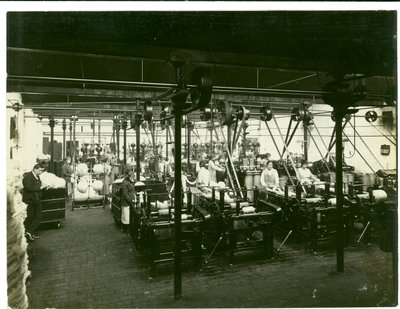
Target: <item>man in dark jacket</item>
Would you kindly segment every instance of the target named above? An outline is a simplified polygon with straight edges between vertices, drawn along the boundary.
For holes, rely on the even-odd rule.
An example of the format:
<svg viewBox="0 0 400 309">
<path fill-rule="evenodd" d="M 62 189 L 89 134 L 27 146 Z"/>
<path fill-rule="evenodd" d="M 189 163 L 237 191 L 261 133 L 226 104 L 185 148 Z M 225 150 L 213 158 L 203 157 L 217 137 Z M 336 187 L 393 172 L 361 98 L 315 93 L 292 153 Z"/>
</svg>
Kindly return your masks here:
<svg viewBox="0 0 400 309">
<path fill-rule="evenodd" d="M 29 241 L 33 241 L 39 237 L 34 234 L 40 223 L 42 215 L 41 196 L 41 181 L 39 177 L 42 172 L 44 171 L 44 167 L 37 163 L 33 168 L 32 172 L 26 173 L 23 179 L 23 201 L 27 206 L 27 217 L 24 223 L 25 223 L 26 236 Z"/>
</svg>

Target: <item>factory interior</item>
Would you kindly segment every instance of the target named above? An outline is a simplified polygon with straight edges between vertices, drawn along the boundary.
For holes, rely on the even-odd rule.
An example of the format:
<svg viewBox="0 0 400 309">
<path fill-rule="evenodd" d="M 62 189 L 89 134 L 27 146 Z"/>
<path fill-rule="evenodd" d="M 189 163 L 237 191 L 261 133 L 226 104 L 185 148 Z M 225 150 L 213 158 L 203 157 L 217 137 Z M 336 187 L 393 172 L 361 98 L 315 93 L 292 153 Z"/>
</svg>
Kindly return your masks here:
<svg viewBox="0 0 400 309">
<path fill-rule="evenodd" d="M 58 12 L 7 12 L 6 85 L 7 289 L 8 308 L 135 308 L 168 307 L 204 308 L 345 307 L 397 306 L 398 285 L 397 206 L 397 11 L 180 11 Z"/>
</svg>

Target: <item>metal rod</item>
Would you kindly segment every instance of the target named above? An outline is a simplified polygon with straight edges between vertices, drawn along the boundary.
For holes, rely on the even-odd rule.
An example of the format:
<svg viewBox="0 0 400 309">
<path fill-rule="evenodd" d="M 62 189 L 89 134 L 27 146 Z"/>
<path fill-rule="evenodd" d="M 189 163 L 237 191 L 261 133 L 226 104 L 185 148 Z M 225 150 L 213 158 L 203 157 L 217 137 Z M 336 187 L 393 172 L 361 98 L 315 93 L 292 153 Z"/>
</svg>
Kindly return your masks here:
<svg viewBox="0 0 400 309">
<path fill-rule="evenodd" d="M 116 147 L 116 143 L 115 139 L 116 133 L 116 115 L 114 115 L 113 125 L 112 130 L 113 128 L 112 137 L 112 141 L 114 148 L 114 153 L 115 155 Z"/>
<path fill-rule="evenodd" d="M 357 239 L 357 243 L 361 243 L 360 242 L 364 235 L 370 223 L 370 221 L 368 221 L 367 224 L 363 230 L 358 240 Z"/>
<path fill-rule="evenodd" d="M 229 150 L 231 154 L 233 150 L 232 147 L 232 131 L 231 124 L 228 124 L 227 127 L 227 138 L 228 150 Z"/>
<path fill-rule="evenodd" d="M 139 121 L 135 121 L 136 142 L 136 180 L 139 181 L 140 181 L 140 125 Z"/>
<path fill-rule="evenodd" d="M 287 146 L 284 142 L 282 134 L 276 119 L 274 115 L 273 117 L 274 121 L 279 133 L 280 138 L 283 143 L 285 148 L 288 153 L 288 155 L 290 162 L 291 163 L 296 175 L 297 179 L 300 179 L 299 175 L 293 160 L 291 156 Z M 303 186 L 302 188 L 305 193 L 305 189 Z"/>
<path fill-rule="evenodd" d="M 190 171 L 190 159 L 191 137 L 191 127 L 192 125 L 190 121 L 188 119 L 187 128 L 187 160 L 188 166 L 187 169 L 189 173 Z"/>
<path fill-rule="evenodd" d="M 298 78 L 284 82 L 268 86 L 268 88 L 269 88 L 285 85 L 295 82 L 310 78 L 311 77 L 313 77 L 317 75 L 317 73 L 314 73 L 312 74 Z"/>
<path fill-rule="evenodd" d="M 64 118 L 62 124 L 63 136 L 62 153 L 62 158 L 65 158 L 67 153 L 66 148 L 66 121 Z"/>
<path fill-rule="evenodd" d="M 332 135 L 331 138 L 330 146 L 328 148 L 327 155 L 326 153 L 325 159 L 327 158 L 330 152 L 335 145 L 336 143 L 336 138 L 335 140 L 336 134 L 336 130 L 335 127 Z M 346 120 L 342 127 L 342 132 L 343 132 L 346 125 L 347 125 L 348 121 Z"/>
<path fill-rule="evenodd" d="M 374 174 L 375 172 L 375 171 L 364 157 L 361 153 L 355 146 L 353 143 L 345 133 L 343 131 L 343 134 L 348 140 L 351 145 L 352 145 L 355 150 L 360 156 L 367 165 L 371 170 Z"/>
<path fill-rule="evenodd" d="M 337 260 L 337 272 L 344 272 L 344 241 L 343 218 L 343 171 L 342 148 L 342 134 L 343 132 L 342 121 L 344 114 L 339 108 L 335 108 L 334 110 L 336 122 L 335 126 L 336 134 L 336 191 L 336 196 L 337 202 L 336 206 L 337 220 L 336 234 L 337 238 L 337 252 L 336 256 Z"/>
<path fill-rule="evenodd" d="M 308 128 L 306 123 L 303 119 L 303 142 L 304 158 L 307 163 L 308 161 Z M 322 157 L 322 154 L 321 155 Z"/>
<path fill-rule="evenodd" d="M 285 144 L 287 144 L 288 140 L 291 127 L 292 123 L 292 117 L 290 117 L 290 119 L 286 134 L 285 140 Z M 284 149 L 286 148 L 283 148 L 282 151 L 282 153 L 284 153 Z"/>
<path fill-rule="evenodd" d="M 269 132 L 276 149 L 278 151 L 278 155 L 282 158 L 282 156 L 280 152 L 274 137 L 272 134 L 272 133 L 267 121 L 265 121 L 265 123 Z M 287 174 L 292 185 L 294 185 L 294 184 L 293 180 L 285 163 L 283 163 L 283 166 Z"/>
<path fill-rule="evenodd" d="M 101 119 L 98 119 L 98 142 L 100 145 L 101 141 Z"/>
<path fill-rule="evenodd" d="M 117 159 L 118 164 L 120 160 L 120 123 L 118 118 L 117 117 L 116 128 L 116 145 Z"/>
<path fill-rule="evenodd" d="M 394 138 L 395 138 L 396 142 L 394 142 L 386 135 L 382 132 L 375 126 L 371 123 L 370 123 L 372 127 L 373 127 L 383 136 L 388 140 L 395 146 L 397 146 L 396 143 L 397 141 L 395 136 L 393 136 L 393 135 L 389 130 L 390 135 Z"/>
<path fill-rule="evenodd" d="M 297 122 L 294 129 L 293 130 L 289 139 L 287 143 L 285 144 L 288 146 L 289 146 L 300 123 L 301 122 Z M 281 159 L 282 159 L 286 151 L 286 149 L 284 146 L 282 153 Z"/>
<path fill-rule="evenodd" d="M 385 169 L 376 157 L 375 155 L 370 148 L 370 146 L 368 146 L 364 140 L 358 132 L 351 122 L 349 122 L 350 126 L 354 129 L 354 131 L 356 134 L 360 139 L 370 153 L 379 165 L 383 171 Z"/>
<path fill-rule="evenodd" d="M 182 197 L 181 153 L 181 129 L 182 115 L 178 110 L 175 116 L 175 156 L 174 155 L 175 167 L 174 175 L 175 183 L 174 197 L 175 207 L 175 214 L 174 218 L 175 230 L 175 246 L 174 267 L 175 271 L 174 276 L 174 298 L 177 299 L 181 298 L 182 288 L 181 258 L 181 219 Z"/>
<path fill-rule="evenodd" d="M 123 153 L 123 158 L 124 166 L 126 166 L 127 162 L 127 120 L 125 119 L 124 118 L 122 126 L 123 128 L 123 148 L 124 146 Z"/>
<path fill-rule="evenodd" d="M 143 82 L 139 82 L 115 80 L 90 79 L 86 78 L 55 77 L 34 76 L 17 75 L 8 75 L 7 80 L 23 80 L 46 81 L 78 82 L 87 84 L 88 83 L 106 84 L 123 85 L 138 86 L 147 87 L 164 88 L 168 88 L 176 86 L 175 84 L 167 83 Z M 304 95 L 311 95 L 318 96 L 329 93 L 328 92 L 313 90 L 315 91 L 305 90 L 277 89 L 265 88 L 240 87 L 213 86 L 213 92 L 217 93 L 220 92 L 227 92 L 236 93 L 240 92 L 247 93 L 262 93 L 281 94 Z M 366 97 L 369 98 L 384 98 L 386 95 L 372 94 L 367 94 Z M 196 85 L 187 85 L 188 88 L 196 88 Z"/>
<path fill-rule="evenodd" d="M 291 234 L 293 230 L 290 230 L 289 232 L 281 244 L 277 250 L 279 252 L 281 248 L 285 243 Z"/>
<path fill-rule="evenodd" d="M 168 138 L 169 140 L 169 123 L 170 122 L 166 121 L 166 129 L 165 127 L 166 133 L 166 143 L 165 145 L 166 153 L 165 157 L 167 161 L 168 159 L 168 154 L 169 142 Z"/>
<path fill-rule="evenodd" d="M 314 128 L 316 129 L 317 133 L 319 136 L 321 140 L 323 145 L 324 145 L 325 149 L 328 150 L 328 148 L 323 138 L 322 137 L 322 136 L 318 128 L 314 122 Z M 311 131 L 310 134 L 311 136 Z"/>
<path fill-rule="evenodd" d="M 51 116 L 49 121 L 50 131 L 50 168 L 50 172 L 54 173 L 54 133 L 55 121 L 53 117 Z"/>
<path fill-rule="evenodd" d="M 92 123 L 92 127 L 93 127 L 92 131 L 93 131 L 92 141 L 94 144 L 95 140 L 95 120 L 93 117 Z"/>
<path fill-rule="evenodd" d="M 69 133 L 70 131 L 69 138 L 69 154 L 71 157 L 71 159 L 73 159 L 72 156 L 72 150 L 73 142 L 72 133 L 73 129 L 72 122 L 70 119 L 69 128 Z"/>
<path fill-rule="evenodd" d="M 318 145 L 315 140 L 312 134 L 311 133 L 310 131 L 310 136 L 314 143 L 320 155 L 323 160 L 323 162 L 326 167 L 328 171 L 328 172 L 332 172 L 331 171 L 328 165 L 324 159 L 324 157 L 318 146 Z M 306 129 L 307 130 L 309 130 L 308 126 Z"/>
</svg>

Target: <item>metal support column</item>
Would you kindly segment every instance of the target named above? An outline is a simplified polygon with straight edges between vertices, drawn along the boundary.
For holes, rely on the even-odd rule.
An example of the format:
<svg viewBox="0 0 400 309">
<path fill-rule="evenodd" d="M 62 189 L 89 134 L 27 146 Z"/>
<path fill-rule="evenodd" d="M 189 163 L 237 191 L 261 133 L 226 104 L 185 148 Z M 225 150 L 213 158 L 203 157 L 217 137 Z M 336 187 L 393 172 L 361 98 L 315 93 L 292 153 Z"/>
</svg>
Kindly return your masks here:
<svg viewBox="0 0 400 309">
<path fill-rule="evenodd" d="M 192 124 L 188 119 L 187 124 L 187 155 L 188 159 L 187 160 L 188 164 L 188 168 L 187 170 L 189 173 L 190 169 L 190 152 L 191 136 Z"/>
<path fill-rule="evenodd" d="M 342 120 L 346 114 L 340 108 L 336 107 L 334 110 L 336 122 L 335 126 L 336 138 L 336 193 L 337 231 L 337 272 L 344 272 L 344 240 L 343 217 L 343 200 L 344 202 L 343 193 L 343 172 L 342 149 L 343 140 L 342 137 L 343 128 L 342 125 Z"/>
<path fill-rule="evenodd" d="M 52 173 L 54 173 L 54 133 L 55 121 L 53 116 L 51 116 L 49 117 L 50 135 L 50 157 L 51 155 L 50 162 L 49 171 Z"/>
<path fill-rule="evenodd" d="M 70 134 L 69 139 L 69 154 L 71 157 L 72 160 L 73 139 L 72 134 L 73 130 L 73 126 L 72 124 L 73 120 L 71 118 L 69 125 L 69 130 Z"/>
<path fill-rule="evenodd" d="M 135 160 L 136 164 L 136 180 L 139 181 L 140 181 L 140 123 L 136 118 L 135 124 L 136 142 L 136 156 Z"/>
<path fill-rule="evenodd" d="M 120 160 L 120 125 L 119 118 L 117 118 L 116 123 L 116 145 L 117 159 L 118 164 Z"/>
<path fill-rule="evenodd" d="M 125 117 L 122 122 L 123 136 L 123 160 L 125 167 L 127 163 L 127 129 L 128 123 Z"/>
<path fill-rule="evenodd" d="M 308 161 L 308 128 L 306 122 L 307 121 L 303 121 L 303 136 L 304 140 L 303 145 L 304 155 L 304 159 L 307 163 Z"/>
<path fill-rule="evenodd" d="M 172 97 L 173 109 L 173 113 L 175 117 L 174 128 L 175 155 L 174 159 L 175 163 L 174 175 L 175 185 L 174 196 L 175 212 L 174 219 L 175 237 L 174 260 L 174 299 L 180 299 L 182 291 L 182 269 L 181 271 L 182 257 L 181 247 L 182 235 L 181 226 L 182 220 L 181 216 L 182 210 L 182 188 L 181 151 L 182 142 L 181 141 L 182 115 L 184 111 L 184 106 L 189 93 L 186 88 L 181 69 L 182 69 L 182 63 L 175 63 L 177 87 Z"/>
<path fill-rule="evenodd" d="M 182 197 L 181 165 L 181 124 L 182 116 L 180 112 L 176 109 L 175 120 L 175 161 L 175 168 L 174 172 L 175 186 L 174 194 L 175 214 L 174 218 L 175 228 L 175 251 L 174 266 L 175 270 L 174 279 L 174 298 L 178 300 L 181 296 L 182 288 L 181 257 L 181 219 Z"/>
<path fill-rule="evenodd" d="M 166 146 L 165 144 L 166 153 L 165 157 L 168 162 L 169 155 L 168 157 L 169 143 L 169 123 L 170 122 L 166 121 L 166 129 L 165 127 L 166 135 Z"/>
<path fill-rule="evenodd" d="M 117 121 L 117 117 L 118 116 L 114 115 L 113 120 L 113 129 L 112 138 L 112 142 L 114 149 L 114 153 L 115 155 L 116 145 L 116 138 L 115 140 L 116 132 Z"/>
<path fill-rule="evenodd" d="M 98 119 L 98 144 L 101 144 L 101 119 Z"/>
<path fill-rule="evenodd" d="M 62 122 L 63 137 L 62 152 L 62 158 L 65 158 L 67 153 L 66 148 L 66 126 L 67 128 L 65 117 Z"/>
</svg>

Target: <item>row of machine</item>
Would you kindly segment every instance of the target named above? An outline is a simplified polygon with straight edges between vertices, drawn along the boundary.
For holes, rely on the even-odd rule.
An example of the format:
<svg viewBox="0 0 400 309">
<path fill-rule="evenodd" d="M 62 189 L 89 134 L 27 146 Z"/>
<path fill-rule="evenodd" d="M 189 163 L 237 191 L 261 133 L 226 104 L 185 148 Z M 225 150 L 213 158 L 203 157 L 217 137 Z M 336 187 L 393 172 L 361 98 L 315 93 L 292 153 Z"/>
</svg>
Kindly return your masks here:
<svg viewBox="0 0 400 309">
<path fill-rule="evenodd" d="M 182 251 L 183 259 L 192 261 L 196 268 L 208 263 L 216 256 L 225 256 L 228 263 L 232 263 L 240 251 L 247 251 L 246 256 L 261 256 L 267 258 L 284 249 L 287 241 L 301 243 L 307 248 L 316 251 L 321 243 L 330 244 L 334 243 L 337 227 L 337 219 L 335 191 L 329 182 L 321 182 L 309 186 L 285 184 L 284 190 L 272 190 L 259 188 L 249 189 L 245 187 L 235 191 L 227 187 L 216 186 L 208 189 L 192 187 L 187 191 L 181 217 L 182 221 Z M 137 252 L 146 256 L 149 262 L 151 275 L 155 274 L 157 265 L 174 262 L 175 233 L 174 226 L 174 201 L 169 192 L 166 184 L 157 180 L 145 180 L 135 187 L 136 198 L 130 206 L 130 221 L 128 230 Z M 378 241 L 383 250 L 390 250 L 390 239 L 386 230 L 393 208 L 397 206 L 397 195 L 393 187 L 382 187 L 377 183 L 366 188 L 365 185 L 349 184 L 345 199 L 343 218 L 346 245 L 353 245 L 363 242 Z M 121 217 L 121 179 L 113 183 L 112 196 L 112 213 L 117 224 Z"/>
</svg>

